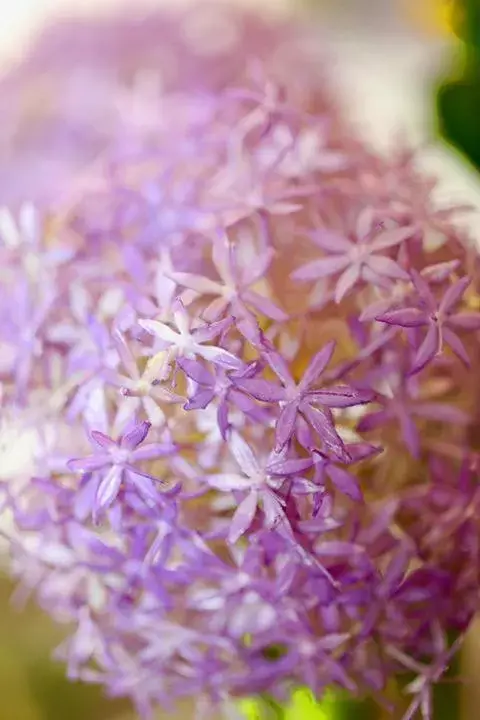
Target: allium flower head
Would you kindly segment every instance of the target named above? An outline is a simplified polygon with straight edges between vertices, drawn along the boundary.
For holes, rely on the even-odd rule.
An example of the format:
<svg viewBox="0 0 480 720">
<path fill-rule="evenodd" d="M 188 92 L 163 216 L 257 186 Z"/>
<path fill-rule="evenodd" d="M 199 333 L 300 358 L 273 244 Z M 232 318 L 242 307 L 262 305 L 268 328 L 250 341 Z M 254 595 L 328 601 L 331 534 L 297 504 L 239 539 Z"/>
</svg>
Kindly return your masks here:
<svg viewBox="0 0 480 720">
<path fill-rule="evenodd" d="M 298 685 L 307 685 L 318 698 L 331 686 L 384 701 L 390 680 L 407 669 L 417 675 L 407 688 L 413 697 L 408 719 L 418 712 L 431 719 L 431 695 L 479 608 L 478 550 L 479 382 L 472 365 L 479 353 L 479 255 L 454 222 L 455 209 L 432 211 L 430 181 L 414 170 L 409 156 L 387 160 L 364 148 L 327 105 L 307 101 L 317 93 L 314 76 L 293 63 L 278 78 L 267 50 L 247 71 L 244 56 L 232 55 L 227 82 L 179 83 L 162 94 L 162 120 L 155 129 L 139 126 L 111 137 L 103 160 L 48 209 L 3 210 L 0 219 L 3 294 L 0 325 L 2 416 L 42 428 L 16 482 L 15 462 L 8 478 L 2 471 L 0 505 L 13 520 L 6 531 L 22 595 L 34 591 L 44 609 L 75 629 L 59 650 L 71 677 L 102 684 L 112 695 L 129 697 L 144 716 L 181 698 L 195 696 L 208 717 L 242 697 L 266 693 L 282 701 Z M 10 452 L 30 433 L 21 429 L 4 436 Z M 39 266 L 25 261 L 24 245 L 34 240 Z M 307 136 L 311 153 L 306 163 L 301 150 Z"/>
</svg>

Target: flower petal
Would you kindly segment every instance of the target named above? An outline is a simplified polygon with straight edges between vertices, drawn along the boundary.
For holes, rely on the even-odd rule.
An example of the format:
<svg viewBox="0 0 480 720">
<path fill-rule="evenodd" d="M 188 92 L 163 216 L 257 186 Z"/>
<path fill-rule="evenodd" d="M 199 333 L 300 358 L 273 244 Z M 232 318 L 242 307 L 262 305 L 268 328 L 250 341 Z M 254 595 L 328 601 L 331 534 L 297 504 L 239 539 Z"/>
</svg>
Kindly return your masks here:
<svg viewBox="0 0 480 720">
<path fill-rule="evenodd" d="M 313 391 L 309 394 L 309 398 L 314 404 L 318 403 L 326 407 L 335 408 L 345 408 L 370 403 L 374 398 L 374 393 L 367 391 L 357 390 L 348 386 L 337 386 L 318 391 Z"/>
<path fill-rule="evenodd" d="M 239 490 L 250 490 L 252 484 L 250 479 L 239 474 L 227 473 L 210 475 L 205 478 L 209 486 L 224 492 Z"/>
<path fill-rule="evenodd" d="M 267 466 L 268 474 L 282 476 L 286 477 L 298 474 L 310 468 L 315 463 L 312 457 L 308 458 L 295 458 L 287 459 L 279 458 L 277 461 L 275 458 L 271 458 Z"/>
<path fill-rule="evenodd" d="M 326 257 L 309 262 L 294 271 L 291 275 L 291 279 L 304 281 L 315 280 L 333 275 L 343 270 L 348 266 L 349 262 L 348 258 L 342 254 L 338 256 Z"/>
<path fill-rule="evenodd" d="M 377 251 L 393 247 L 400 244 L 414 236 L 416 229 L 412 226 L 404 227 L 397 228 L 383 232 L 380 234 L 369 243 L 369 247 Z"/>
<path fill-rule="evenodd" d="M 142 403 L 146 414 L 151 425 L 156 428 L 163 426 L 165 422 L 165 415 L 159 404 L 158 405 L 152 397 L 146 396 L 142 398 Z"/>
<path fill-rule="evenodd" d="M 351 251 L 353 244 L 348 238 L 324 228 L 307 233 L 308 237 L 319 247 L 328 253 L 339 255 L 343 255 Z"/>
<path fill-rule="evenodd" d="M 121 437 L 120 444 L 121 447 L 133 450 L 139 446 L 145 439 L 150 431 L 151 425 L 147 420 L 136 425 L 129 431 Z"/>
<path fill-rule="evenodd" d="M 356 555 L 360 549 L 359 546 L 349 542 L 331 540 L 333 541 L 323 541 L 317 544 L 315 548 L 315 554 L 325 557 L 346 557 Z"/>
<path fill-rule="evenodd" d="M 82 522 L 86 520 L 90 516 L 94 514 L 95 502 L 101 478 L 89 476 L 80 487 L 75 494 L 73 509 L 75 518 Z"/>
<path fill-rule="evenodd" d="M 140 377 L 140 375 L 136 360 L 130 348 L 126 342 L 122 334 L 119 330 L 115 329 L 112 333 L 112 337 L 116 348 L 122 363 L 131 378 L 136 379 Z"/>
<path fill-rule="evenodd" d="M 329 464 L 327 470 L 328 475 L 337 490 L 355 501 L 361 501 L 363 498 L 363 494 L 358 483 L 356 478 L 350 473 L 342 468 L 339 468 L 332 464 Z"/>
<path fill-rule="evenodd" d="M 391 419 L 391 413 L 386 410 L 381 410 L 373 412 L 367 414 L 361 418 L 356 427 L 357 431 L 361 433 L 375 430 L 382 426 Z"/>
<path fill-rule="evenodd" d="M 412 269 L 411 274 L 413 283 L 419 295 L 423 300 L 431 312 L 435 312 L 437 309 L 437 303 L 428 283 L 425 278 L 416 271 Z"/>
<path fill-rule="evenodd" d="M 419 372 L 428 364 L 432 361 L 439 351 L 441 346 L 440 339 L 440 331 L 437 323 L 432 322 L 429 327 L 425 337 L 415 356 L 410 374 L 415 374 Z"/>
<path fill-rule="evenodd" d="M 426 325 L 428 321 L 427 321 L 425 313 L 419 309 L 411 307 L 412 308 L 404 308 L 391 311 L 375 316 L 377 321 L 386 323 L 390 325 L 396 325 L 409 328 L 414 327 L 418 327 Z"/>
<path fill-rule="evenodd" d="M 106 509 L 108 507 L 114 502 L 118 495 L 121 486 L 123 471 L 122 467 L 115 465 L 113 465 L 107 474 L 101 481 L 98 487 L 95 500 L 95 514 Z"/>
<path fill-rule="evenodd" d="M 402 407 L 398 412 L 398 417 L 400 424 L 402 436 L 405 443 L 411 454 L 414 458 L 419 459 L 421 452 L 421 440 L 419 432 L 414 421 L 406 409 Z"/>
<path fill-rule="evenodd" d="M 352 264 L 340 277 L 335 288 L 334 298 L 336 303 L 339 304 L 360 278 L 361 266 L 358 264 Z"/>
<path fill-rule="evenodd" d="M 201 363 L 195 360 L 184 358 L 177 358 L 177 364 L 187 376 L 194 380 L 196 383 L 210 387 L 215 384 L 215 379 L 212 373 L 205 368 Z"/>
<path fill-rule="evenodd" d="M 404 280 L 408 280 L 409 276 L 407 272 L 401 268 L 401 266 L 391 258 L 383 256 L 371 255 L 365 261 L 368 266 L 378 275 L 394 279 Z"/>
<path fill-rule="evenodd" d="M 223 291 L 223 285 L 220 283 L 212 280 L 203 276 L 189 273 L 179 272 L 171 272 L 168 277 L 181 286 L 191 289 L 200 294 L 208 294 L 221 295 Z"/>
<path fill-rule="evenodd" d="M 343 461 L 348 461 L 349 457 L 342 440 L 336 430 L 331 412 L 327 409 L 314 408 L 307 403 L 301 404 L 301 411 L 304 415 L 321 440 L 325 449 L 326 450 L 333 453 L 336 457 Z"/>
<path fill-rule="evenodd" d="M 272 369 L 285 386 L 295 385 L 287 363 L 280 354 L 272 350 L 267 350 L 265 353 L 265 358 Z"/>
<path fill-rule="evenodd" d="M 276 450 L 279 451 L 286 445 L 294 433 L 298 409 L 297 403 L 292 402 L 286 404 L 282 410 L 276 424 Z"/>
<path fill-rule="evenodd" d="M 449 328 L 444 326 L 442 332 L 443 339 L 444 343 L 448 344 L 458 358 L 468 367 L 470 367 L 471 362 L 467 351 L 464 345 L 458 336 Z"/>
<path fill-rule="evenodd" d="M 285 399 L 285 389 L 280 386 L 270 382 L 261 378 L 240 378 L 235 380 L 235 387 L 242 390 L 253 397 L 263 402 L 277 402 Z"/>
<path fill-rule="evenodd" d="M 242 295 L 244 302 L 252 306 L 263 315 L 278 322 L 284 322 L 289 316 L 282 310 L 271 300 L 267 297 L 252 290 L 247 290 Z"/>
<path fill-rule="evenodd" d="M 446 422 L 455 425 L 467 425 L 471 419 L 468 413 L 465 412 L 459 408 L 446 403 L 434 402 L 424 402 L 420 403 L 416 403 L 413 410 L 418 416 L 437 421 Z"/>
<path fill-rule="evenodd" d="M 316 354 L 310 362 L 299 384 L 299 389 L 305 390 L 315 383 L 328 365 L 333 355 L 336 345 L 335 341 L 330 341 Z"/>
<path fill-rule="evenodd" d="M 254 453 L 249 445 L 245 441 L 240 434 L 236 432 L 232 432 L 229 439 L 229 447 L 237 463 L 242 471 L 250 478 L 254 478 L 262 473 L 262 469 Z"/>
<path fill-rule="evenodd" d="M 90 436 L 95 443 L 99 446 L 105 449 L 109 450 L 113 447 L 117 445 L 117 444 L 114 440 L 103 433 L 95 430 L 90 433 Z"/>
<path fill-rule="evenodd" d="M 237 508 L 232 518 L 228 535 L 228 541 L 232 544 L 236 543 L 241 536 L 247 531 L 252 523 L 256 513 L 258 500 L 258 495 L 257 491 L 251 491 L 247 496 L 240 504 Z"/>
<path fill-rule="evenodd" d="M 274 248 L 267 247 L 255 261 L 255 263 L 251 263 L 245 268 L 243 285 L 251 285 L 257 282 L 265 276 L 272 261 L 275 254 Z"/>
<path fill-rule="evenodd" d="M 69 460 L 67 464 L 70 470 L 74 472 L 87 473 L 103 468 L 111 464 L 111 458 L 107 453 L 101 454 L 100 454 L 90 456 L 85 458 Z"/>
<path fill-rule="evenodd" d="M 201 313 L 201 317 L 208 323 L 212 323 L 218 321 L 226 311 L 230 303 L 230 299 L 222 295 L 221 296 L 215 297 Z"/>
<path fill-rule="evenodd" d="M 232 323 L 232 318 L 226 317 L 194 329 L 191 334 L 197 344 L 210 342 L 216 338 L 228 328 Z"/>
<path fill-rule="evenodd" d="M 195 345 L 195 352 L 205 359 L 226 369 L 232 369 L 237 370 L 242 367 L 242 361 L 231 353 L 221 348 L 213 346 Z"/>
<path fill-rule="evenodd" d="M 280 520 L 285 517 L 284 511 L 280 501 L 273 491 L 266 489 L 261 493 L 262 503 L 262 508 L 265 515 L 265 524 L 267 528 L 272 528 L 276 526 Z"/>
<path fill-rule="evenodd" d="M 169 456 L 177 452 L 177 447 L 171 443 L 150 443 L 144 446 L 140 447 L 132 451 L 131 456 L 132 460 L 141 461 L 165 457 Z"/>
<path fill-rule="evenodd" d="M 480 330 L 480 313 L 476 312 L 462 312 L 454 315 L 449 316 L 447 321 L 449 325 L 459 329 L 470 330 Z"/>
<path fill-rule="evenodd" d="M 158 502 L 159 496 L 156 490 L 152 477 L 144 473 L 140 473 L 136 469 L 129 466 L 125 471 L 128 479 L 131 484 L 146 503 L 155 505 Z"/>
<path fill-rule="evenodd" d="M 439 312 L 442 314 L 446 314 L 453 310 L 460 301 L 471 282 L 471 279 L 467 276 L 465 276 L 449 287 L 442 299 L 439 306 Z"/>
<path fill-rule="evenodd" d="M 138 322 L 139 326 L 148 333 L 155 336 L 163 341 L 164 343 L 177 345 L 180 335 L 163 322 L 145 319 L 140 319 Z"/>
<path fill-rule="evenodd" d="M 205 388 L 205 389 L 197 391 L 188 401 L 184 406 L 184 409 L 188 411 L 207 408 L 210 403 L 214 400 L 215 396 L 215 391 L 210 388 Z"/>
</svg>

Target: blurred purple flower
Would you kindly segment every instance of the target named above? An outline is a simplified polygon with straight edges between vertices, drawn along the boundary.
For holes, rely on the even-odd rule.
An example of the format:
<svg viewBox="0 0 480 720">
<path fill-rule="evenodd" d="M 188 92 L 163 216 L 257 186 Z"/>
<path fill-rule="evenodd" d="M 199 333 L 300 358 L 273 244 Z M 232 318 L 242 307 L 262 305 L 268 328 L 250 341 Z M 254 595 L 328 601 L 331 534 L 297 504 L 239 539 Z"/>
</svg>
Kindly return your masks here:
<svg viewBox="0 0 480 720">
<path fill-rule="evenodd" d="M 466 365 L 470 364 L 468 354 L 462 342 L 456 333 L 460 330 L 480 330 L 480 313 L 468 312 L 454 313 L 455 307 L 460 303 L 465 292 L 471 281 L 468 277 L 461 278 L 448 288 L 440 302 L 437 301 L 428 283 L 417 271 L 412 271 L 412 279 L 418 295 L 418 305 L 389 311 L 376 317 L 377 320 L 392 325 L 396 325 L 407 328 L 427 327 L 427 333 L 415 353 L 410 373 L 418 373 L 438 355 L 442 352 L 444 345 L 448 345 L 453 351 Z"/>
<path fill-rule="evenodd" d="M 340 303 L 343 299 L 360 280 L 374 284 L 384 285 L 386 280 L 390 285 L 393 281 L 409 279 L 406 271 L 394 260 L 381 252 L 397 246 L 413 235 L 413 228 L 403 227 L 381 232 L 373 237 L 375 219 L 370 210 L 366 208 L 358 217 L 356 222 L 354 240 L 328 230 L 317 230 L 310 234 L 311 238 L 328 256 L 310 262 L 294 271 L 292 277 L 297 280 L 316 280 L 341 273 L 336 285 L 335 294 L 335 302 Z"/>
<path fill-rule="evenodd" d="M 273 253 L 272 248 L 267 248 L 260 257 L 256 257 L 256 265 L 243 267 L 238 257 L 239 253 L 237 246 L 232 246 L 227 237 L 221 236 L 213 240 L 212 257 L 215 268 L 221 278 L 220 282 L 206 277 L 192 274 L 175 272 L 171 273 L 171 278 L 180 285 L 188 288 L 202 295 L 211 295 L 218 296 L 207 307 L 202 314 L 205 319 L 210 322 L 216 320 L 227 311 L 234 315 L 242 313 L 244 304 L 249 305 L 254 309 L 274 320 L 281 321 L 287 318 L 286 314 L 272 302 L 269 298 L 259 294 L 250 287 L 263 278 L 267 271 L 272 259 Z"/>
<path fill-rule="evenodd" d="M 93 442 L 100 450 L 87 457 L 69 460 L 68 466 L 72 471 L 92 475 L 82 492 L 82 513 L 85 504 L 96 518 L 115 502 L 123 483 L 130 483 L 146 503 L 156 504 L 158 500 L 158 492 L 156 486 L 161 482 L 153 475 L 137 468 L 137 462 L 168 456 L 175 452 L 175 446 L 170 444 L 154 443 L 140 447 L 146 438 L 151 427 L 149 422 L 143 422 L 136 425 L 116 441 L 98 431 L 92 431 L 90 435 Z"/>
</svg>

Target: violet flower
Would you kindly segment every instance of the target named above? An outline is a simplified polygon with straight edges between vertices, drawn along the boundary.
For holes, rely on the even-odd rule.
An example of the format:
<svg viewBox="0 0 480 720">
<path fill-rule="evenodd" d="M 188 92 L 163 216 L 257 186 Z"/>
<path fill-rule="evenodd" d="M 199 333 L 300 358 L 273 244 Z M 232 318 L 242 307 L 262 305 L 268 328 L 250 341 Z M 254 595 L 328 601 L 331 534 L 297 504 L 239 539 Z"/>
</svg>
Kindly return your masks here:
<svg viewBox="0 0 480 720">
<path fill-rule="evenodd" d="M 187 410 L 207 409 L 216 398 L 216 424 L 224 440 L 231 425 L 232 410 L 237 410 L 254 422 L 268 424 L 269 413 L 262 408 L 249 396 L 239 391 L 236 385 L 236 380 L 250 377 L 256 373 L 255 365 L 251 365 L 236 371 L 228 371 L 217 365 L 213 366 L 213 374 L 199 362 L 185 358 L 181 358 L 176 363 L 189 379 L 194 380 L 194 388 L 192 393 L 184 407 Z"/>
<path fill-rule="evenodd" d="M 212 340 L 228 327 L 230 320 L 216 322 L 209 325 L 192 329 L 190 325 L 190 318 L 179 298 L 173 311 L 173 317 L 177 330 L 173 329 L 164 323 L 154 320 L 139 320 L 139 326 L 160 340 L 168 350 L 170 358 L 182 357 L 193 358 L 197 356 L 231 369 L 237 369 L 241 366 L 241 362 L 227 350 L 211 345 L 204 344 Z"/>
<path fill-rule="evenodd" d="M 313 280 L 340 274 L 335 289 L 335 300 L 338 304 L 360 280 L 380 285 L 386 281 L 392 285 L 392 281 L 409 279 L 406 272 L 394 259 L 381 252 L 396 247 L 413 234 L 413 228 L 403 227 L 374 234 L 374 219 L 369 209 L 359 214 L 356 222 L 354 240 L 328 230 L 317 230 L 310 234 L 311 238 L 328 256 L 312 261 L 294 271 L 292 278 L 299 280 Z"/>
<path fill-rule="evenodd" d="M 427 328 L 426 335 L 415 353 L 411 373 L 419 372 L 443 351 L 444 345 L 448 345 L 459 358 L 468 366 L 470 361 L 467 351 L 457 333 L 458 329 L 470 331 L 480 329 L 480 318 L 478 313 L 466 312 L 454 313 L 456 306 L 460 303 L 465 292 L 471 281 L 468 277 L 461 278 L 448 288 L 440 302 L 437 301 L 428 284 L 416 271 L 412 271 L 412 279 L 418 295 L 419 305 L 392 310 L 386 313 L 379 315 L 376 319 L 391 325 L 396 325 L 407 328 Z"/>
<path fill-rule="evenodd" d="M 258 506 L 262 507 L 267 528 L 272 528 L 280 521 L 288 522 L 283 509 L 285 502 L 279 492 L 286 479 L 291 479 L 311 466 L 313 461 L 309 458 L 294 458 L 288 459 L 273 451 L 263 464 L 258 460 L 251 448 L 238 433 L 232 432 L 229 439 L 229 447 L 243 475 L 230 473 L 207 476 L 207 481 L 209 485 L 221 491 L 247 491 L 247 495 L 237 507 L 231 522 L 229 532 L 229 541 L 233 543 L 248 529 L 252 522 Z M 311 487 L 314 493 L 317 489 L 312 483 Z"/>
<path fill-rule="evenodd" d="M 226 237 L 214 238 L 212 252 L 212 259 L 221 281 L 217 281 L 189 273 L 171 273 L 171 277 L 175 282 L 200 294 L 218 296 L 207 307 L 203 313 L 203 317 L 208 321 L 216 320 L 228 310 L 235 315 L 242 312 L 244 304 L 251 305 L 253 309 L 258 311 L 270 318 L 279 321 L 285 320 L 287 315 L 268 298 L 259 294 L 250 287 L 264 277 L 272 260 L 273 252 L 271 248 L 267 248 L 260 257 L 256 259 L 256 266 L 244 267 L 238 257 L 239 249 L 231 245 Z"/>
<path fill-rule="evenodd" d="M 237 381 L 236 385 L 261 401 L 283 403 L 276 427 L 276 449 L 281 451 L 293 436 L 298 415 L 302 416 L 320 438 L 324 446 L 342 460 L 348 459 L 343 443 L 335 428 L 332 414 L 330 408 L 344 408 L 370 402 L 372 398 L 371 392 L 359 391 L 347 386 L 332 387 L 319 390 L 314 387 L 330 361 L 335 348 L 334 342 L 330 342 L 315 355 L 299 383 L 294 382 L 287 365 L 278 353 L 270 351 L 266 353 L 266 360 L 282 383 L 283 387 L 258 378 Z"/>
<path fill-rule="evenodd" d="M 30 128 L 44 152 L 62 166 L 48 178 L 31 156 L 35 148 L 0 138 L 17 155 L 4 166 L 16 201 L 0 212 L 2 295 L 0 301 L 0 533 L 8 549 L 20 601 L 33 593 L 42 607 L 74 632 L 60 650 L 72 678 L 101 684 L 108 694 L 128 697 L 143 716 L 192 696 L 208 718 L 257 693 L 283 703 L 297 684 L 320 696 L 330 687 L 388 702 L 386 690 L 406 668 L 416 673 L 411 710 L 430 720 L 432 691 L 480 610 L 479 548 L 480 386 L 477 370 L 462 363 L 480 352 L 480 260 L 465 231 L 455 226 L 452 208 L 433 207 L 433 182 L 414 167 L 415 154 L 403 149 L 384 158 L 365 146 L 341 116 L 292 30 L 202 3 L 201 9 L 91 27 L 72 24 L 34 51 L 24 72 L 18 69 L 4 88 L 4 130 L 11 138 L 19 107 L 38 83 L 37 65 L 52 92 L 44 119 Z M 90 67 L 82 79 L 65 59 Z M 85 451 L 85 428 L 95 449 Z M 0 174 L 0 198 L 9 195 Z"/>
<path fill-rule="evenodd" d="M 150 423 L 143 422 L 136 425 L 116 441 L 98 431 L 93 431 L 89 434 L 93 442 L 100 450 L 85 458 L 73 459 L 69 462 L 70 469 L 75 472 L 93 474 L 84 493 L 84 499 L 91 508 L 92 514 L 96 517 L 114 503 L 120 491 L 122 483 L 130 483 L 146 503 L 155 503 L 159 500 L 156 486 L 160 481 L 154 476 L 136 467 L 138 462 L 167 456 L 175 453 L 175 447 L 169 444 L 153 443 L 140 447 L 146 438 L 150 429 Z"/>
<path fill-rule="evenodd" d="M 119 331 L 114 331 L 113 335 L 115 346 L 121 359 L 128 376 L 122 375 L 117 372 L 109 371 L 106 375 L 107 382 L 118 387 L 125 400 L 119 407 L 116 419 L 116 425 L 121 427 L 135 416 L 142 407 L 151 425 L 160 427 L 165 421 L 165 416 L 161 408 L 161 403 L 168 403 L 181 402 L 183 399 L 161 384 L 168 366 L 166 353 L 160 353 L 148 360 L 144 372 L 140 373 L 136 359 L 122 335 Z"/>
</svg>

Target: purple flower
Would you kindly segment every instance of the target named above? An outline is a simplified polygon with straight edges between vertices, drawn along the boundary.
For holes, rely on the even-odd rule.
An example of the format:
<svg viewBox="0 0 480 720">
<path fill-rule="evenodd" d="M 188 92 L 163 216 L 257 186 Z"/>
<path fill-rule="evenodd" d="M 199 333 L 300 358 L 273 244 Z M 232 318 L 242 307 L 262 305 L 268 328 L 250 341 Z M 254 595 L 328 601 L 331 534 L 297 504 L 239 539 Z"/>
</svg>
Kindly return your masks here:
<svg viewBox="0 0 480 720">
<path fill-rule="evenodd" d="M 207 720 L 242 698 L 262 693 L 283 704 L 296 683 L 318 696 L 335 687 L 381 699 L 404 667 L 415 671 L 413 712 L 431 713 L 431 686 L 441 678 L 451 654 L 446 638 L 453 632 L 463 634 L 480 610 L 479 549 L 480 385 L 476 372 L 457 360 L 479 355 L 480 255 L 463 230 L 454 226 L 452 208 L 432 208 L 433 181 L 415 169 L 413 153 L 402 148 L 382 158 L 356 138 L 327 96 L 288 23 L 280 28 L 230 9 L 207 8 L 104 25 L 49 32 L 29 62 L 30 84 L 19 69 L 3 81 L 5 150 L 18 155 L 14 194 L 41 183 L 51 189 L 63 175 L 38 169 L 28 142 L 62 163 L 72 141 L 86 171 L 37 212 L 29 203 L 0 211 L 0 251 L 3 297 L 0 301 L 0 534 L 8 547 L 21 601 L 34 591 L 42 608 L 74 626 L 72 638 L 60 649 L 72 678 L 102 684 L 108 694 L 129 697 L 144 717 L 191 695 L 200 700 Z M 51 99 L 45 115 L 20 121 L 10 102 L 29 108 L 41 74 Z M 445 344 L 455 350 L 430 363 Z M 94 449 L 85 457 L 85 426 Z M 246 57 L 258 58 L 253 77 Z M 155 67 L 168 69 L 157 83 Z"/>
<path fill-rule="evenodd" d="M 246 532 L 252 523 L 259 505 L 261 505 L 265 518 L 266 527 L 270 528 L 274 527 L 281 521 L 288 522 L 283 507 L 286 503 L 279 492 L 286 479 L 297 475 L 312 466 L 312 459 L 293 458 L 289 459 L 285 458 L 285 454 L 272 453 L 262 462 L 258 460 L 251 448 L 238 433 L 232 432 L 228 440 L 229 447 L 235 459 L 243 474 L 227 473 L 208 476 L 207 481 L 209 485 L 222 491 L 247 491 L 247 495 L 239 504 L 232 519 L 228 537 L 230 542 L 234 543 Z M 316 492 L 316 488 L 312 483 L 312 490 Z"/>
<path fill-rule="evenodd" d="M 40 210 L 30 202 L 21 204 L 17 221 L 7 207 L 0 207 L 0 240 L 8 254 L 12 254 L 20 263 L 30 278 L 36 282 L 48 282 L 52 280 L 55 271 L 74 256 L 75 251 L 64 244 L 48 248 L 44 234 L 43 221 Z"/>
<path fill-rule="evenodd" d="M 268 415 L 253 399 L 236 389 L 236 379 L 250 377 L 256 372 L 254 364 L 239 371 L 228 372 L 218 365 L 214 365 L 214 374 L 207 369 L 197 361 L 185 358 L 177 360 L 177 364 L 186 375 L 194 381 L 194 389 L 184 408 L 189 411 L 208 408 L 215 399 L 217 403 L 217 424 L 224 440 L 230 427 L 229 416 L 229 410 L 235 408 L 246 415 L 254 422 L 268 422 Z"/>
<path fill-rule="evenodd" d="M 312 261 L 294 271 L 292 277 L 297 280 L 313 280 L 340 274 L 335 289 L 335 300 L 338 304 L 360 280 L 377 285 L 384 285 L 386 280 L 391 285 L 393 281 L 409 279 L 406 272 L 395 260 L 381 252 L 397 246 L 412 236 L 414 229 L 402 227 L 380 233 L 372 238 L 374 230 L 374 218 L 369 208 L 357 216 L 354 240 L 326 229 L 311 233 L 311 238 L 325 253 L 326 257 Z"/>
<path fill-rule="evenodd" d="M 151 427 L 149 422 L 143 422 L 136 425 L 116 441 L 98 431 L 91 431 L 90 437 L 99 450 L 92 455 L 79 459 L 69 460 L 69 467 L 72 471 L 92 475 L 88 483 L 83 489 L 83 502 L 89 507 L 95 518 L 114 503 L 121 489 L 122 483 L 130 484 L 147 504 L 155 503 L 159 500 L 156 485 L 160 482 L 155 476 L 141 470 L 137 466 L 138 462 L 164 457 L 175 453 L 175 446 L 157 442 L 140 447 L 146 438 Z"/>
<path fill-rule="evenodd" d="M 239 369 L 242 364 L 233 354 L 217 346 L 204 344 L 211 341 L 227 328 L 230 323 L 229 319 L 192 329 L 190 323 L 190 318 L 182 302 L 177 300 L 173 313 L 175 324 L 177 329 L 175 330 L 163 322 L 152 320 L 139 320 L 139 324 L 145 331 L 159 339 L 168 350 L 170 358 L 181 357 L 194 358 L 198 356 L 226 368 Z"/>
<path fill-rule="evenodd" d="M 427 328 L 426 335 L 415 353 L 410 373 L 418 373 L 438 355 L 442 352 L 444 345 L 448 345 L 459 358 L 468 366 L 470 362 L 467 351 L 457 334 L 457 330 L 480 330 L 480 313 L 465 312 L 455 313 L 455 308 L 460 302 L 471 281 L 468 277 L 461 278 L 448 288 L 441 301 L 438 303 L 428 284 L 418 272 L 412 271 L 412 279 L 418 295 L 419 305 L 393 310 L 377 316 L 377 320 L 392 325 L 415 329 L 423 327 Z"/>
<path fill-rule="evenodd" d="M 231 244 L 227 237 L 221 236 L 215 238 L 212 244 L 212 260 L 221 281 L 194 274 L 173 272 L 171 276 L 175 282 L 202 295 L 212 295 L 216 297 L 207 307 L 202 314 L 207 321 L 214 321 L 224 314 L 227 310 L 234 315 L 244 313 L 244 304 L 251 307 L 270 318 L 279 321 L 285 320 L 288 316 L 266 296 L 261 294 L 250 288 L 264 277 L 272 260 L 273 252 L 271 248 L 267 248 L 256 258 L 255 265 L 242 262 L 239 257 L 239 247 Z"/>
<path fill-rule="evenodd" d="M 433 720 L 433 686 L 439 682 L 448 668 L 452 658 L 458 651 L 463 641 L 463 636 L 458 637 L 456 641 L 449 647 L 443 633 L 437 629 L 436 638 L 436 659 L 431 665 L 426 665 L 419 662 L 394 646 L 388 647 L 388 653 L 404 671 L 413 672 L 418 676 L 406 686 L 405 692 L 415 696 L 402 720 L 412 720 L 419 710 L 425 720 Z"/>
<path fill-rule="evenodd" d="M 378 374 L 378 383 L 382 391 L 376 393 L 375 403 L 380 405 L 382 409 L 366 412 L 357 424 L 357 431 L 361 433 L 376 431 L 380 431 L 393 422 L 398 424 L 403 440 L 413 457 L 419 458 L 422 450 L 422 437 L 417 425 L 417 421 L 426 420 L 435 423 L 445 423 L 454 427 L 467 426 L 469 421 L 469 415 L 454 405 L 439 401 L 435 396 L 429 397 L 425 391 L 423 397 L 419 395 L 420 389 L 417 377 L 408 376 L 401 368 L 406 363 L 398 363 L 398 365 L 380 366 Z"/>
<path fill-rule="evenodd" d="M 10 302 L 5 307 L 8 313 L 3 312 L 3 356 L 0 362 L 6 364 L 4 372 L 14 378 L 17 396 L 19 400 L 24 400 L 32 374 L 35 369 L 42 371 L 42 353 L 45 343 L 45 333 L 46 323 L 53 309 L 55 298 L 55 291 L 51 288 L 41 289 L 39 294 L 26 277 L 12 289 Z"/>
<path fill-rule="evenodd" d="M 149 421 L 152 426 L 161 426 L 165 421 L 165 415 L 161 407 L 162 403 L 170 404 L 183 401 L 183 399 L 161 384 L 166 372 L 168 358 L 166 353 L 162 352 L 149 359 L 142 374 L 139 370 L 137 360 L 120 332 L 114 330 L 113 337 L 114 343 L 128 376 L 112 371 L 104 373 L 107 382 L 120 388 L 121 393 L 125 399 L 118 409 L 116 424 L 121 427 L 138 413 L 139 409 L 143 409 Z"/>
<path fill-rule="evenodd" d="M 276 426 L 276 449 L 280 450 L 285 447 L 294 434 L 298 415 L 301 415 L 320 438 L 325 448 L 344 461 L 348 459 L 343 443 L 336 429 L 330 408 L 345 408 L 370 402 L 372 398 L 372 393 L 353 389 L 347 386 L 337 386 L 319 390 L 314 387 L 333 355 L 335 344 L 331 342 L 315 355 L 298 385 L 291 375 L 287 365 L 279 354 L 271 350 L 265 353 L 266 360 L 282 383 L 280 386 L 259 378 L 236 381 L 236 385 L 260 401 L 281 403 L 281 410 Z"/>
<path fill-rule="evenodd" d="M 335 489 L 355 501 L 363 501 L 363 494 L 358 481 L 354 474 L 343 467 L 339 467 L 336 462 L 327 456 L 315 451 L 315 481 L 321 485 L 325 485 L 325 476 L 327 476 Z M 346 445 L 345 449 L 350 459 L 349 465 L 357 462 L 375 457 L 381 450 L 380 448 L 364 443 Z"/>
</svg>

